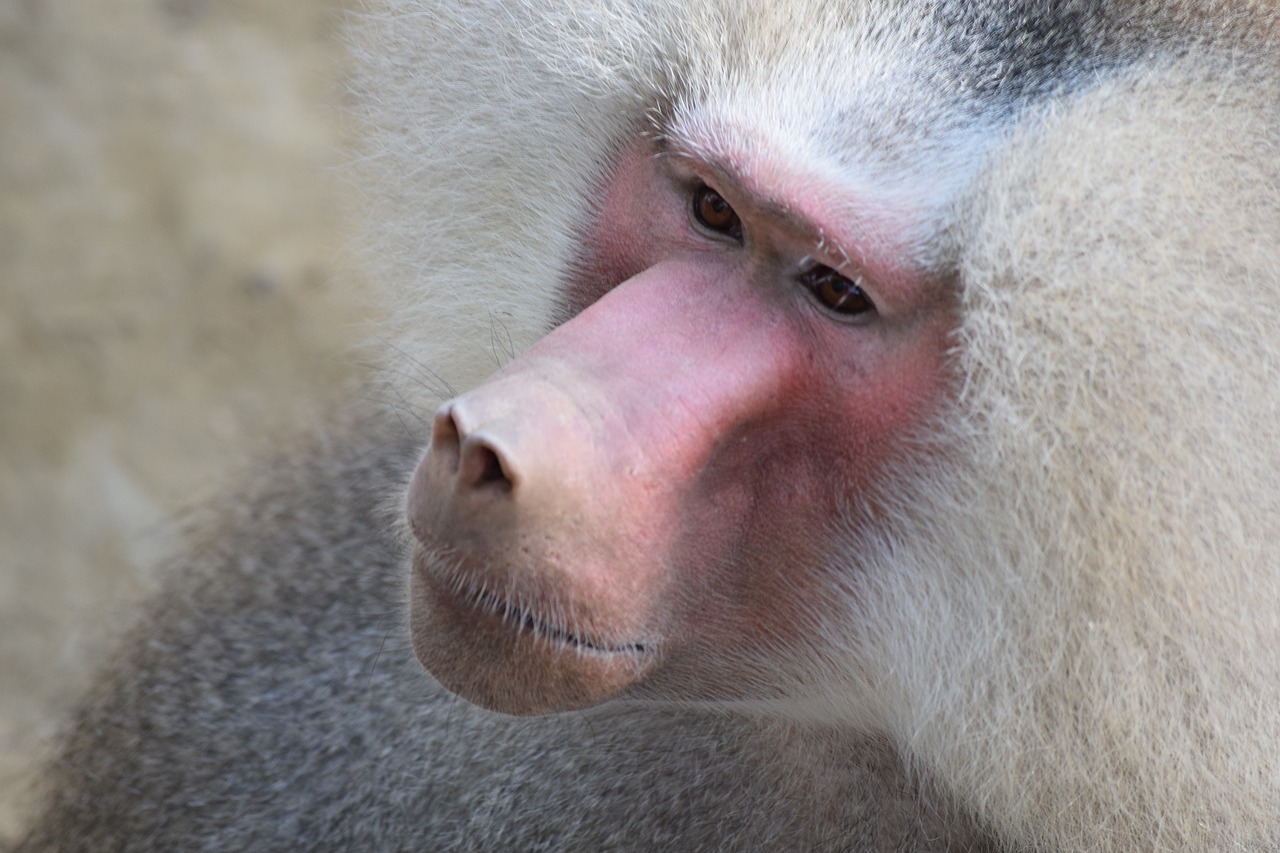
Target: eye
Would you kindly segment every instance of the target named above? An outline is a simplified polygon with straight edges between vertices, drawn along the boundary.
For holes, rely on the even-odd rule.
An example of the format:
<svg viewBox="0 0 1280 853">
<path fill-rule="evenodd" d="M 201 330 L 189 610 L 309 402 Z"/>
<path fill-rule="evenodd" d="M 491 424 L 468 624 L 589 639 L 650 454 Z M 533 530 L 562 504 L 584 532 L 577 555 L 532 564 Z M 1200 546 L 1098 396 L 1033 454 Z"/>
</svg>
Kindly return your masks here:
<svg viewBox="0 0 1280 853">
<path fill-rule="evenodd" d="M 715 190 L 704 184 L 698 187 L 693 196 L 692 205 L 693 216 L 700 225 L 710 231 L 727 236 L 740 243 L 743 239 L 742 224 L 737 214 L 725 199 Z"/>
<path fill-rule="evenodd" d="M 860 279 L 851 279 L 826 266 L 817 266 L 800 274 L 798 279 L 814 296 L 823 306 L 832 311 L 847 316 L 853 316 L 875 311 L 875 306 L 860 285 Z"/>
</svg>

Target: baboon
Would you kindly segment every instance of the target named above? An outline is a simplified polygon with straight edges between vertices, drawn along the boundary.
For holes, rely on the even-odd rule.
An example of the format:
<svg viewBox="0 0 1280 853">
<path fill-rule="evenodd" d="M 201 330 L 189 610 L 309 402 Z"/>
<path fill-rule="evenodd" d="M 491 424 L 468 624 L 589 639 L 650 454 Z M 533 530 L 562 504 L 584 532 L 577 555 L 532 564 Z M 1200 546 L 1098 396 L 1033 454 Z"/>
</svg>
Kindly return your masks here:
<svg viewBox="0 0 1280 853">
<path fill-rule="evenodd" d="M 41 813 L 22 849 L 819 850 L 853 849 L 1222 850 L 1280 846 L 1280 572 L 1274 552 L 1280 495 L 1280 51 L 1276 12 L 1264 4 L 917 0 L 388 0 L 358 26 L 370 131 L 371 240 L 396 307 L 387 347 L 388 407 L 355 414 L 271 469 L 202 534 L 71 722 Z"/>
</svg>

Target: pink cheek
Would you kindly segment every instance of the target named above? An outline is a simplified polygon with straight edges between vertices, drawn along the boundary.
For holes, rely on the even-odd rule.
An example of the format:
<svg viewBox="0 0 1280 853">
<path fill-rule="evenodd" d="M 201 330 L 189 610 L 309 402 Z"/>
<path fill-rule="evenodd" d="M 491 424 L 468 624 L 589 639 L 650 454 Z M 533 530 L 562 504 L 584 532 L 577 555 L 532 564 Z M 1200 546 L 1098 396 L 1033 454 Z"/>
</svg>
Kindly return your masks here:
<svg viewBox="0 0 1280 853">
<path fill-rule="evenodd" d="M 827 500 L 844 501 L 850 494 L 861 493 L 878 477 L 885 464 L 900 454 L 913 452 L 910 434 L 939 410 L 948 392 L 945 351 L 948 343 L 949 320 L 942 318 L 894 342 L 863 341 L 851 352 L 804 364 L 803 373 L 788 382 L 798 396 L 790 408 L 804 414 L 791 441 L 797 461 L 809 475 L 809 488 L 813 496 L 824 495 Z M 818 349 L 826 353 L 840 353 L 839 346 L 850 347 L 849 329 L 835 329 L 831 339 L 822 334 Z"/>
<path fill-rule="evenodd" d="M 942 389 L 942 361 L 940 348 L 936 354 L 928 351 L 905 354 L 880 367 L 876 375 L 853 397 L 851 417 L 876 444 L 885 444 L 918 424 L 936 404 Z"/>
</svg>

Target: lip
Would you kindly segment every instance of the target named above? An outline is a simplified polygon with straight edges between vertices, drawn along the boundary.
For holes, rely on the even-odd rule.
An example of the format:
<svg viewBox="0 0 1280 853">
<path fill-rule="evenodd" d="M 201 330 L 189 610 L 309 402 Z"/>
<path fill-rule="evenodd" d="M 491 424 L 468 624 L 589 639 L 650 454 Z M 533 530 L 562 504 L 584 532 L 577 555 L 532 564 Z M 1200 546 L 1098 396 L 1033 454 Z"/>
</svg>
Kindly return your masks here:
<svg viewBox="0 0 1280 853">
<path fill-rule="evenodd" d="M 437 593 L 444 604 L 489 629 L 519 635 L 562 651 L 570 651 L 584 655 L 646 659 L 653 655 L 654 644 L 642 642 L 618 642 L 567 630 L 540 616 L 536 610 L 523 604 L 516 604 L 457 572 L 440 573 L 426 555 L 420 555 L 417 562 L 421 576 Z"/>
<path fill-rule="evenodd" d="M 607 625 L 609 612 L 593 613 L 589 604 L 567 596 L 554 596 L 538 586 L 536 577 L 481 569 L 458 554 L 419 548 L 413 558 L 409 620 L 414 652 L 422 664 L 443 686 L 479 706 L 521 716 L 587 708 L 618 696 L 646 678 L 658 663 L 659 645 L 647 638 L 591 630 L 594 618 Z"/>
</svg>

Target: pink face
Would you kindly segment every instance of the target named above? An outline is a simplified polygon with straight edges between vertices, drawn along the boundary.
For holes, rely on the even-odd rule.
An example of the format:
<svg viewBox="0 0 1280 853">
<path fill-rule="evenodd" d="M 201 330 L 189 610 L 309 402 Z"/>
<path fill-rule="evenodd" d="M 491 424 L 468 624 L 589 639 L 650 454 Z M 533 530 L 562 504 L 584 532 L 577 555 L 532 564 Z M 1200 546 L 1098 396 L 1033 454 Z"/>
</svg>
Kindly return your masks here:
<svg viewBox="0 0 1280 853">
<path fill-rule="evenodd" d="M 690 699 L 741 698 L 781 688 L 760 683 L 759 655 L 808 644 L 816 589 L 831 572 L 857 573 L 857 565 L 829 566 L 829 537 L 847 507 L 861 503 L 914 426 L 936 411 L 949 386 L 945 353 L 955 319 L 953 302 L 905 265 L 893 216 L 821 184 L 814 176 L 770 167 L 764 159 L 701 156 L 637 141 L 625 149 L 595 199 L 566 302 L 578 314 L 480 387 L 445 404 L 436 417 L 432 444 L 409 486 L 408 515 L 418 543 L 413 570 L 412 625 L 416 654 L 445 685 L 480 704 L 518 714 L 588 706 L 620 693 Z"/>
</svg>

